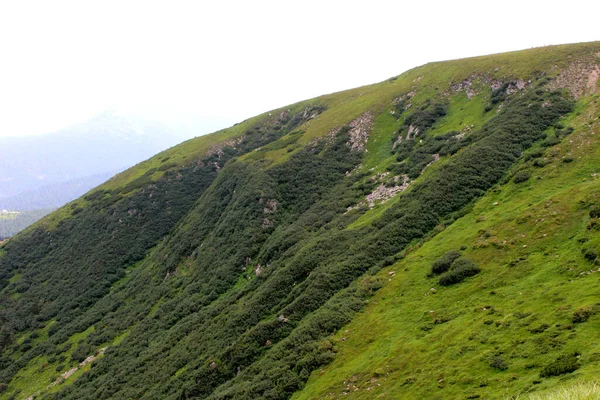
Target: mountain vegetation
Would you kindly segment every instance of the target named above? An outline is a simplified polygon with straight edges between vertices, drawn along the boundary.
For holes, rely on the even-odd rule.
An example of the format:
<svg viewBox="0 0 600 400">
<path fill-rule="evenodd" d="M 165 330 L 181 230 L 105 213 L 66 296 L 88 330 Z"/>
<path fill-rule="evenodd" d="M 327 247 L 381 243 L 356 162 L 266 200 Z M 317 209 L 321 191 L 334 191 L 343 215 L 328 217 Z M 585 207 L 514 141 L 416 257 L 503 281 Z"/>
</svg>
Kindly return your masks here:
<svg viewBox="0 0 600 400">
<path fill-rule="evenodd" d="M 599 327 L 597 271 L 600 260 L 600 204 L 597 178 L 600 171 L 599 42 L 552 47 L 424 65 L 381 83 L 308 100 L 252 118 L 230 128 L 183 143 L 138 164 L 49 215 L 0 246 L 0 399 L 152 399 L 523 398 L 532 392 L 589 389 L 600 372 L 600 349 L 594 340 Z"/>
</svg>

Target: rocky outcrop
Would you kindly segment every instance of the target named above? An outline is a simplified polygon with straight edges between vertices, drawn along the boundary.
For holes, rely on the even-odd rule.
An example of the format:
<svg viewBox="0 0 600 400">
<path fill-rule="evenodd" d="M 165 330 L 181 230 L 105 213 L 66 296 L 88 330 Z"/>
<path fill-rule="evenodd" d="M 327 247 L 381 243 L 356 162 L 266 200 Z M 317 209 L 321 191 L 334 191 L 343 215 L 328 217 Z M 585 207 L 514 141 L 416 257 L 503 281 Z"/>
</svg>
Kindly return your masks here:
<svg viewBox="0 0 600 400">
<path fill-rule="evenodd" d="M 567 88 L 576 99 L 584 95 L 596 93 L 598 90 L 598 80 L 600 76 L 600 65 L 590 62 L 576 62 L 571 64 L 568 68 L 564 69 L 560 73 L 548 86 L 550 89 Z"/>
<path fill-rule="evenodd" d="M 477 93 L 471 87 L 472 83 L 471 79 L 466 79 L 461 82 L 452 86 L 452 89 L 456 92 L 464 91 L 470 101 Z"/>
<path fill-rule="evenodd" d="M 235 138 L 213 145 L 205 154 L 205 157 L 210 157 L 216 154 L 219 160 L 224 154 L 223 148 L 228 147 L 235 148 L 243 140 L 243 136 Z"/>
<path fill-rule="evenodd" d="M 401 192 L 407 189 L 411 181 L 406 175 L 398 175 L 389 180 L 387 184 L 382 183 L 376 187 L 374 191 L 367 195 L 364 200 L 353 206 L 347 208 L 346 212 L 350 212 L 352 210 L 357 209 L 363 206 L 367 206 L 371 209 L 377 204 L 381 204 L 386 202 Z M 389 176 L 389 172 L 384 172 L 371 177 L 371 181 L 377 181 L 381 182 Z"/>
<path fill-rule="evenodd" d="M 349 125 L 351 129 L 348 132 L 350 136 L 348 144 L 352 150 L 357 151 L 363 151 L 368 139 L 370 132 L 372 131 L 374 118 L 372 113 L 369 111 L 363 114 L 359 117 L 351 122 Z"/>
</svg>

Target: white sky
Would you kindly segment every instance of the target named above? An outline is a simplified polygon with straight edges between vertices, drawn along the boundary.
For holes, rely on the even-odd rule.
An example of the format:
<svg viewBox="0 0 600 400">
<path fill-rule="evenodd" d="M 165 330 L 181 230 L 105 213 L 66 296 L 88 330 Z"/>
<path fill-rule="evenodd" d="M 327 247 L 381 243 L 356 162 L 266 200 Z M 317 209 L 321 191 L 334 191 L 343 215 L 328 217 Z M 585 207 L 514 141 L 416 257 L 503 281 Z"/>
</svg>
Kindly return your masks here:
<svg viewBox="0 0 600 400">
<path fill-rule="evenodd" d="M 169 123 L 193 120 L 227 121 L 227 125 L 262 112 L 311 97 L 380 81 L 426 62 L 480 55 L 552 44 L 600 40 L 598 25 L 600 0 L 544 1 L 400 1 L 284 1 L 228 1 L 210 0 L 186 1 L 59 1 L 0 0 L 0 136 L 28 135 L 49 132 L 88 118 L 108 108 L 137 113 Z"/>
</svg>

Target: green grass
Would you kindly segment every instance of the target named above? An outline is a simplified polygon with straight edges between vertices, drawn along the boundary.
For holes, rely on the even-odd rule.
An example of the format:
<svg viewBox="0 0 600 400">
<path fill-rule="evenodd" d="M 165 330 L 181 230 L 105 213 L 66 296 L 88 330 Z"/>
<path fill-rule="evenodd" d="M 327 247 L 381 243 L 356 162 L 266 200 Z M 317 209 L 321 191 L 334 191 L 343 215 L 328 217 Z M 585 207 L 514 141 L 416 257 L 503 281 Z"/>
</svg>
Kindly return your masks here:
<svg viewBox="0 0 600 400">
<path fill-rule="evenodd" d="M 600 398 L 600 385 L 595 381 L 591 382 L 582 382 L 569 386 L 551 390 L 547 392 L 538 394 L 533 394 L 521 397 L 518 399 L 529 400 L 595 400 Z"/>
<path fill-rule="evenodd" d="M 518 185 L 511 182 L 492 190 L 476 204 L 471 213 L 457 221 L 429 241 L 418 246 L 404 259 L 379 273 L 388 282 L 375 296 L 361 314 L 331 339 L 339 351 L 333 364 L 313 373 L 305 389 L 295 395 L 293 399 L 374 398 L 406 399 L 423 398 L 455 399 L 478 395 L 482 398 L 500 399 L 554 387 L 569 379 L 592 380 L 600 374 L 600 344 L 590 340 L 600 328 L 600 315 L 593 315 L 586 323 L 574 324 L 572 320 L 575 309 L 593 306 L 600 295 L 598 273 L 587 273 L 596 268 L 583 258 L 579 239 L 585 237 L 595 242 L 600 234 L 586 230 L 589 217 L 585 202 L 600 200 L 600 191 L 595 173 L 600 172 L 600 143 L 591 140 L 600 130 L 598 124 L 588 125 L 589 116 L 598 112 L 590 106 L 598 100 L 593 96 L 580 104 L 580 115 L 565 122 L 574 126 L 577 131 L 557 146 L 547 149 L 544 156 L 551 162 L 541 169 L 525 165 L 515 167 L 531 169 L 533 178 Z M 466 247 L 462 254 L 483 268 L 480 274 L 452 287 L 439 287 L 436 278 L 426 277 L 432 263 L 447 251 L 460 249 Z M 539 378 L 541 368 L 563 353 L 581 352 L 581 367 L 574 373 L 552 378 Z M 490 367 L 491 357 L 501 356 L 509 366 L 503 372 Z M 561 159 L 568 154 L 576 159 L 567 165 Z"/>
<path fill-rule="evenodd" d="M 479 94 L 470 99 L 468 99 L 464 92 L 458 93 L 452 97 L 448 110 L 448 117 L 442 118 L 439 123 L 435 125 L 431 131 L 433 135 L 440 134 L 444 134 L 451 131 L 456 131 L 468 133 L 471 130 L 475 130 L 479 128 L 489 119 L 497 113 L 493 110 L 486 113 L 484 109 L 491 91 L 489 87 L 482 87 Z"/>
<path fill-rule="evenodd" d="M 377 115 L 389 110 L 393 99 L 415 90 L 414 103 L 419 104 L 428 98 L 438 96 L 450 83 L 458 83 L 467 78 L 473 71 L 477 71 L 478 76 L 506 80 L 517 76 L 527 78 L 546 70 L 552 65 L 565 66 L 571 60 L 588 53 L 597 47 L 597 42 L 572 45 L 552 46 L 493 55 L 442 62 L 429 63 L 405 72 L 396 79 L 322 96 L 314 99 L 267 112 L 215 133 L 191 139 L 156 155 L 117 175 L 91 192 L 100 189 L 110 190 L 121 188 L 145 174 L 148 170 L 170 164 L 177 166 L 186 164 L 206 153 L 212 146 L 240 136 L 250 127 L 286 109 L 297 109 L 310 102 L 318 102 L 329 108 L 320 115 L 302 125 L 299 129 L 305 131 L 297 144 L 304 145 L 350 122 L 365 112 L 370 111 Z M 452 96 L 450 118 L 434 127 L 434 132 L 444 133 L 453 130 L 461 130 L 466 125 L 480 126 L 494 111 L 483 114 L 489 90 L 476 83 L 473 87 L 479 94 L 469 101 L 463 91 Z M 365 159 L 365 168 L 383 168 L 385 162 L 377 157 L 384 156 L 388 144 L 387 138 L 395 129 L 392 119 L 379 116 L 373 134 L 375 138 L 369 142 L 367 149 L 371 152 Z M 70 216 L 72 208 L 85 207 L 84 196 L 39 221 L 49 229 L 53 229 L 58 222 Z M 294 152 L 285 148 L 264 152 L 261 157 L 279 163 L 288 159 Z M 165 172 L 159 170 L 151 175 L 154 181 Z"/>
<path fill-rule="evenodd" d="M 413 243 L 403 254 L 404 258 L 379 273 L 379 279 L 388 282 L 355 319 L 331 338 L 336 355 L 333 363 L 314 372 L 304 390 L 294 395 L 295 399 L 354 397 L 363 398 L 507 398 L 549 389 L 578 380 L 585 382 L 595 378 L 600 371 L 600 345 L 593 341 L 600 327 L 600 315 L 594 314 L 585 322 L 574 324 L 573 315 L 578 309 L 597 308 L 599 274 L 589 272 L 592 267 L 581 255 L 582 239 L 588 244 L 600 244 L 600 233 L 587 230 L 589 203 L 599 202 L 600 145 L 593 140 L 599 133 L 597 95 L 580 101 L 574 113 L 562 123 L 577 130 L 556 146 L 545 149 L 538 145 L 527 153 L 544 150 L 545 167 L 535 167 L 530 160 L 515 166 L 507 176 L 525 170 L 532 178 L 519 184 L 508 178 L 473 205 L 471 212 L 448 227 L 440 225 L 434 233 Z M 530 78 L 554 65 L 564 66 L 576 57 L 598 47 L 598 43 L 546 48 L 425 65 L 402 74 L 397 79 L 333 94 L 266 113 L 219 132 L 187 141 L 135 166 L 90 192 L 133 188 L 124 195 L 131 197 L 139 183 L 155 181 L 167 170 L 189 164 L 215 146 L 244 134 L 248 128 L 264 122 L 283 109 L 299 110 L 315 102 L 327 106 L 324 112 L 281 138 L 238 158 L 251 163 L 271 165 L 286 161 L 302 147 L 347 124 L 369 110 L 376 118 L 359 172 L 382 173 L 394 160 L 391 140 L 404 121 L 391 114 L 394 99 L 414 90 L 413 107 L 421 105 L 429 98 L 448 100 L 448 114 L 430 128 L 433 135 L 478 128 L 497 113 L 495 109 L 485 112 L 491 90 L 481 79 Z M 436 277 L 427 277 L 433 262 L 448 251 L 462 248 L 462 254 L 483 269 L 481 273 L 451 287 L 439 287 Z M 20 396 L 46 390 L 51 378 L 60 375 L 46 357 L 37 357 L 18 373 L 2 398 L 21 390 Z M 573 373 L 554 378 L 540 378 L 540 370 L 562 354 L 581 352 L 580 368 Z M 373 223 L 398 202 L 402 194 L 357 218 L 347 229 L 363 228 Z M 50 230 L 79 207 L 84 209 L 89 202 L 82 197 L 39 222 Z M 157 271 L 142 261 L 127 269 L 127 275 L 111 286 L 112 293 L 127 285 L 131 275 L 141 275 L 146 268 L 153 274 Z M 252 267 L 246 268 L 228 294 L 256 286 Z M 463 91 L 456 93 L 447 87 L 473 75 L 476 96 L 469 100 Z M 194 278 L 196 266 L 189 257 L 177 266 L 178 281 Z M 69 360 L 78 343 L 96 330 L 93 325 L 66 340 L 73 346 L 62 353 Z M 118 346 L 137 328 L 135 323 L 101 346 Z M 444 158 L 427 168 L 415 183 L 436 173 L 449 158 Z M 169 299 L 158 296 L 147 316 L 154 318 Z M 48 339 L 48 323 L 32 343 Z M 63 384 L 68 386 L 86 371 L 87 365 Z M 182 366 L 174 376 L 187 376 L 192 367 Z M 15 341 L 18 345 L 31 337 L 26 333 Z M 9 283 L 18 283 L 21 276 L 15 273 Z M 76 364 L 67 360 L 64 371 Z M 574 160 L 569 163 L 562 162 L 566 156 Z"/>
</svg>

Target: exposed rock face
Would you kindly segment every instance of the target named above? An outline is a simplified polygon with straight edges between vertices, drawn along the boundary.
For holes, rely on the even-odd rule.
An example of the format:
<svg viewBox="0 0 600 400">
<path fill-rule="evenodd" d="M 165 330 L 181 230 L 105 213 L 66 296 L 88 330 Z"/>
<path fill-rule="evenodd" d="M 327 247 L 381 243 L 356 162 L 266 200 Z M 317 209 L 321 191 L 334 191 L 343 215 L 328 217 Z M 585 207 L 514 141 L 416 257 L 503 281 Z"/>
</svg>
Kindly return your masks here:
<svg viewBox="0 0 600 400">
<path fill-rule="evenodd" d="M 408 130 L 406 139 L 409 140 L 414 138 L 417 137 L 420 132 L 420 129 L 412 124 L 410 124 Z"/>
<path fill-rule="evenodd" d="M 271 199 L 267 201 L 263 211 L 266 214 L 271 214 L 277 212 L 277 208 L 278 204 L 276 200 L 275 199 Z"/>
<path fill-rule="evenodd" d="M 409 100 L 411 98 L 416 95 L 416 91 L 413 91 L 409 92 L 405 95 L 397 97 L 392 100 L 392 105 L 396 106 L 402 102 Z M 411 107 L 410 103 L 409 103 L 404 106 L 406 110 L 407 109 Z"/>
<path fill-rule="evenodd" d="M 284 110 L 279 114 L 278 119 L 279 122 L 287 121 L 289 118 L 289 110 Z"/>
<path fill-rule="evenodd" d="M 370 208 L 372 208 L 377 204 L 385 203 L 399 193 L 407 189 L 411 181 L 406 175 L 393 176 L 393 185 L 386 185 L 382 183 L 371 193 L 366 196 L 365 199 L 354 206 L 348 207 L 347 212 L 361 207 L 362 206 L 366 205 Z M 370 179 L 373 181 L 381 181 L 389 175 L 389 172 L 385 172 L 374 176 Z"/>
<path fill-rule="evenodd" d="M 363 151 L 368 139 L 370 133 L 373 127 L 373 114 L 369 111 L 363 114 L 359 117 L 351 122 L 349 125 L 351 128 L 349 131 L 350 137 L 348 145 L 355 151 Z"/>
<path fill-rule="evenodd" d="M 369 110 L 348 124 L 341 127 L 337 127 L 333 129 L 325 136 L 325 140 L 329 143 L 333 143 L 335 136 L 343 129 L 347 129 L 350 137 L 346 144 L 354 151 L 363 151 L 371 131 L 373 127 L 373 123 L 374 119 L 373 115 Z M 311 142 L 316 145 L 320 139 L 316 139 Z"/>
<path fill-rule="evenodd" d="M 393 142 L 392 150 L 395 150 L 397 146 L 401 144 L 403 139 L 403 138 L 400 134 L 394 143 Z"/>
<path fill-rule="evenodd" d="M 205 154 L 206 157 L 209 157 L 216 154 L 219 159 L 224 155 L 223 148 L 227 147 L 231 147 L 235 148 L 243 139 L 243 137 L 239 137 L 237 138 L 231 139 L 212 146 Z"/>
<path fill-rule="evenodd" d="M 397 194 L 405 190 L 408 186 L 410 181 L 405 177 L 402 184 L 388 187 L 382 184 L 377 187 L 373 192 L 366 196 L 365 200 L 369 208 L 373 208 L 376 203 L 383 203 L 387 201 L 393 197 Z"/>
<path fill-rule="evenodd" d="M 496 90 L 503 86 L 503 82 L 493 79 L 490 85 L 490 86 L 492 90 Z"/>
<path fill-rule="evenodd" d="M 577 62 L 571 64 L 568 68 L 563 70 L 548 86 L 552 89 L 565 88 L 569 90 L 574 97 L 578 98 L 584 95 L 598 92 L 598 80 L 600 76 L 600 65 L 588 62 Z"/>
<path fill-rule="evenodd" d="M 59 378 L 58 378 L 53 382 L 47 386 L 48 389 L 60 384 L 77 372 L 81 368 L 82 368 L 96 360 L 99 356 L 103 355 L 107 348 L 105 347 L 98 350 L 98 352 L 94 355 L 88 356 L 86 359 L 79 363 L 79 366 L 76 366 L 61 374 Z M 32 399 L 36 396 L 34 395 L 27 399 Z"/>
<path fill-rule="evenodd" d="M 472 79 L 465 79 L 465 80 L 459 83 L 452 86 L 452 89 L 456 92 L 464 91 L 467 96 L 469 100 L 477 94 L 471 87 L 472 83 Z"/>
<path fill-rule="evenodd" d="M 464 91 L 467 96 L 470 100 L 478 94 L 472 87 L 482 85 L 488 86 L 493 90 L 498 90 L 506 83 L 504 82 L 493 78 L 488 74 L 473 74 L 463 81 L 451 85 L 451 90 L 457 93 L 463 91 Z M 511 81 L 506 89 L 506 94 L 510 95 L 518 92 L 524 89 L 529 82 L 520 79 L 515 81 Z M 446 96 L 450 94 L 445 91 Z"/>
</svg>

